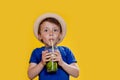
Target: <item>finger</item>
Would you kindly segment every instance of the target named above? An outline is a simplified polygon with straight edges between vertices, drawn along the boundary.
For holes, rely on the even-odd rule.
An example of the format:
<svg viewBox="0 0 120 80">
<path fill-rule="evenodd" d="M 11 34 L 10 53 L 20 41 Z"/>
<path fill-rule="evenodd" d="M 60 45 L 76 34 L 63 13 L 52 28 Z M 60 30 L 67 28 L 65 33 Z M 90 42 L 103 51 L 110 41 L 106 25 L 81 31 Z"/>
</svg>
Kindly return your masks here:
<svg viewBox="0 0 120 80">
<path fill-rule="evenodd" d="M 52 55 L 48 55 L 44 57 L 47 59 L 52 57 L 50 56 Z"/>
<path fill-rule="evenodd" d="M 44 61 L 45 59 L 50 57 L 51 56 L 47 53 L 44 53 L 43 51 L 42 58 Z"/>
<path fill-rule="evenodd" d="M 54 52 L 54 55 L 57 56 L 60 54 L 58 52 Z"/>
<path fill-rule="evenodd" d="M 61 54 L 60 53 L 57 49 L 54 54 L 57 56 Z"/>
<path fill-rule="evenodd" d="M 46 53 L 45 56 L 51 56 L 51 53 Z"/>
<path fill-rule="evenodd" d="M 57 62 L 60 60 L 56 58 L 55 58 L 53 59 L 52 60 L 52 61 Z"/>
<path fill-rule="evenodd" d="M 49 58 L 45 60 L 47 62 L 51 60 L 51 58 Z"/>
<path fill-rule="evenodd" d="M 56 53 L 60 53 L 59 50 L 55 50 Z"/>
<path fill-rule="evenodd" d="M 48 50 L 44 50 L 46 51 L 42 51 L 42 53 L 48 53 Z"/>
<path fill-rule="evenodd" d="M 52 60 L 57 60 L 61 59 L 57 56 L 53 57 L 52 56 Z"/>
</svg>

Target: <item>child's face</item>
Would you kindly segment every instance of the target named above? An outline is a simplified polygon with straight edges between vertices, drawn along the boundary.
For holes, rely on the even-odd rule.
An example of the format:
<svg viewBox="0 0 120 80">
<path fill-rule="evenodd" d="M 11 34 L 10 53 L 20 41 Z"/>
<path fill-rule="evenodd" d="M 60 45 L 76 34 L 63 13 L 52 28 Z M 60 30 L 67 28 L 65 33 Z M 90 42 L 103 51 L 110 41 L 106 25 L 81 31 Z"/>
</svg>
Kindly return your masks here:
<svg viewBox="0 0 120 80">
<path fill-rule="evenodd" d="M 61 36 L 60 31 L 60 27 L 57 25 L 53 23 L 46 21 L 41 24 L 40 35 L 39 33 L 40 40 L 41 38 L 46 46 L 51 46 L 51 44 L 52 46 L 51 41 L 53 41 L 53 44 L 56 45 L 56 44 L 60 38 L 60 34 Z"/>
</svg>

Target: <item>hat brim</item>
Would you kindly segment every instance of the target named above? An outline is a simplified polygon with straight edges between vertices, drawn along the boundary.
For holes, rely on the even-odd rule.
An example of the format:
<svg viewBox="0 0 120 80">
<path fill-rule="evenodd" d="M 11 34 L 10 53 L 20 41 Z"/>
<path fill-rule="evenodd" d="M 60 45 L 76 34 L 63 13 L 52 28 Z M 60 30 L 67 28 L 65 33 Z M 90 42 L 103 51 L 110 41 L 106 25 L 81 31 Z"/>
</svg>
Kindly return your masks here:
<svg viewBox="0 0 120 80">
<path fill-rule="evenodd" d="M 66 25 L 64 20 L 63 19 L 63 18 L 56 14 L 52 13 L 48 13 L 44 14 L 40 16 L 39 16 L 34 25 L 34 32 L 35 36 L 38 40 L 42 42 L 39 38 L 38 35 L 39 24 L 45 19 L 51 17 L 51 18 L 55 18 L 57 20 L 59 20 L 57 21 L 61 24 L 62 32 L 60 38 L 60 39 L 57 43 L 57 44 L 61 42 L 64 38 L 66 34 Z"/>
</svg>

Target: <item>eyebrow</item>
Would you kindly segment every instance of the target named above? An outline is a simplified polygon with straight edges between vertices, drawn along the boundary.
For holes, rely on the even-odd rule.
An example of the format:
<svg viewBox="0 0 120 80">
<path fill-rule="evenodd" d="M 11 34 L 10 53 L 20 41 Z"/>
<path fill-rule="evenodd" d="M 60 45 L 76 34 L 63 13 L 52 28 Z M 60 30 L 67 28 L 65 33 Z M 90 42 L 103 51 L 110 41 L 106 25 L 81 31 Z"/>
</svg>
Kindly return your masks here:
<svg viewBox="0 0 120 80">
<path fill-rule="evenodd" d="M 49 27 L 43 27 L 45 28 L 41 28 L 44 29 Z"/>
</svg>

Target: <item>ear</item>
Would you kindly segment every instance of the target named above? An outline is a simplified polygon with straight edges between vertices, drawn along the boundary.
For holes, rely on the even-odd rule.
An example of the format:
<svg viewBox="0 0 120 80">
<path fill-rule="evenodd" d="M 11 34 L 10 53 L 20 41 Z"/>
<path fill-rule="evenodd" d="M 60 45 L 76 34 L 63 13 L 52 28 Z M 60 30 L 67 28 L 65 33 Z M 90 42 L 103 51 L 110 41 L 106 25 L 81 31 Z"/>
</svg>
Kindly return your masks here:
<svg viewBox="0 0 120 80">
<path fill-rule="evenodd" d="M 42 35 L 38 34 L 38 39 L 41 40 L 42 40 L 41 36 Z"/>
<path fill-rule="evenodd" d="M 59 41 L 61 39 L 62 35 L 61 33 L 59 36 Z"/>
</svg>

